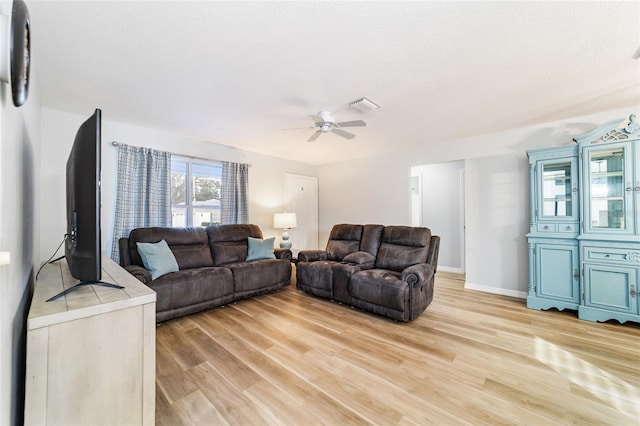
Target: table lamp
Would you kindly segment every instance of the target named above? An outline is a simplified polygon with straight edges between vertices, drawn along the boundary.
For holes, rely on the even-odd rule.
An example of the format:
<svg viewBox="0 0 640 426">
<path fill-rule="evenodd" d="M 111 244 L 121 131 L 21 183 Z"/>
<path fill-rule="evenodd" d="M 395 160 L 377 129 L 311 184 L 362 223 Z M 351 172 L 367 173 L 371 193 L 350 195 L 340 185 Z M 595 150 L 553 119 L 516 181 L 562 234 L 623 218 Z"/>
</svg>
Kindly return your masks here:
<svg viewBox="0 0 640 426">
<path fill-rule="evenodd" d="M 289 229 L 297 227 L 296 217 L 296 213 L 284 213 L 278 213 L 274 214 L 273 227 L 277 229 L 283 229 L 282 236 L 282 241 L 280 244 L 280 248 L 284 248 L 289 249 L 292 247 L 292 243 L 289 239 Z"/>
</svg>

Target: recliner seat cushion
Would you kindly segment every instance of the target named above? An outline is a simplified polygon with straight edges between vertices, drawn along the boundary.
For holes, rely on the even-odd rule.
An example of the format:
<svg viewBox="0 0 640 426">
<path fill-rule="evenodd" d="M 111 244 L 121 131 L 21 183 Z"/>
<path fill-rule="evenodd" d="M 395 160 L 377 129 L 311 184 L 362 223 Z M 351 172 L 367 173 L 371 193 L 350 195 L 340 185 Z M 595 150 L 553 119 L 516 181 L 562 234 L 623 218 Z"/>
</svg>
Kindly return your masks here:
<svg viewBox="0 0 640 426">
<path fill-rule="evenodd" d="M 147 285 L 157 293 L 156 311 L 160 312 L 197 304 L 212 300 L 218 300 L 220 305 L 233 301 L 233 278 L 232 273 L 228 268 L 205 267 L 178 271 L 159 277 Z"/>
<path fill-rule="evenodd" d="M 348 285 L 350 295 L 352 298 L 398 311 L 404 311 L 408 305 L 409 301 L 409 288 L 408 284 L 400 279 L 401 274 L 393 271 L 380 269 L 370 269 L 356 272 L 352 275 Z"/>
<path fill-rule="evenodd" d="M 309 262 L 299 263 L 296 268 L 298 287 L 303 286 L 306 291 L 312 294 L 323 297 L 333 298 L 333 266 L 338 262 L 334 261 L 317 261 Z"/>
<path fill-rule="evenodd" d="M 286 259 L 267 259 L 234 263 L 224 265 L 232 272 L 233 276 L 235 300 L 253 296 L 254 295 L 275 290 L 289 284 L 290 280 L 292 267 L 290 261 Z"/>
</svg>

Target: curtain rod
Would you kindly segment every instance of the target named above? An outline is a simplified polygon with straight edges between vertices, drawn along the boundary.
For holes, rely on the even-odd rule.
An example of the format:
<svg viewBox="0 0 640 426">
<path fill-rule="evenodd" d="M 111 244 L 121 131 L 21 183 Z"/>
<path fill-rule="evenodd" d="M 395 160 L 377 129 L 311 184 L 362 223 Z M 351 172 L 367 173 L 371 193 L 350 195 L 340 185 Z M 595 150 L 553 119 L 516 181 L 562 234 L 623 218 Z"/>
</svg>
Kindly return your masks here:
<svg viewBox="0 0 640 426">
<path fill-rule="evenodd" d="M 173 155 L 194 160 L 201 160 L 210 162 L 214 162 L 216 161 L 221 162 L 221 160 L 214 160 L 202 157 L 191 156 L 172 152 L 169 154 Z M 114 146 L 118 146 L 120 143 L 116 141 L 112 141 L 111 144 Z M 251 164 L 247 164 L 248 168 L 253 166 Z"/>
</svg>

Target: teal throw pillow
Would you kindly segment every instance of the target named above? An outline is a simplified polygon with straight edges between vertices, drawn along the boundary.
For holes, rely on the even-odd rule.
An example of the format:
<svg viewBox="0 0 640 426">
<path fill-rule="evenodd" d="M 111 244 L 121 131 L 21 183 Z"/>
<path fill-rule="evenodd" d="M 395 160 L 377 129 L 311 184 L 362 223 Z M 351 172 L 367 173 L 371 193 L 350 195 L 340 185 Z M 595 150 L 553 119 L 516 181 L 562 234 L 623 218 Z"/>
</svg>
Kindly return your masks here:
<svg viewBox="0 0 640 426">
<path fill-rule="evenodd" d="M 155 279 L 168 273 L 178 271 L 179 269 L 176 259 L 165 240 L 162 240 L 157 243 L 143 243 L 137 242 L 137 247 L 145 268 L 151 272 L 152 279 Z"/>
<path fill-rule="evenodd" d="M 274 250 L 274 245 L 275 237 L 269 238 L 264 240 L 257 238 L 248 237 L 248 255 L 246 261 L 256 260 L 263 259 L 275 259 Z"/>
</svg>

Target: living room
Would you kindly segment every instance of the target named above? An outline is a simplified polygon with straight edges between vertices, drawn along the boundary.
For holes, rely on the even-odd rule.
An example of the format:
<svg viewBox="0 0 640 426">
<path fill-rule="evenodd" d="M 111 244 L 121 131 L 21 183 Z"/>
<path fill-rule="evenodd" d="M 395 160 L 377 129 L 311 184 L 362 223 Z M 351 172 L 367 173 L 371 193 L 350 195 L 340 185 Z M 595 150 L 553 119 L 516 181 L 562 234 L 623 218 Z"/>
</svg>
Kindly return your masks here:
<svg viewBox="0 0 640 426">
<path fill-rule="evenodd" d="M 240 77 L 220 83 L 222 104 L 208 114 L 213 127 L 221 127 L 220 133 L 208 134 L 189 117 L 184 125 L 199 129 L 190 133 L 166 129 L 174 124 L 152 126 L 144 119 L 126 121 L 130 105 L 145 105 L 146 100 L 135 91 L 117 91 L 125 101 L 119 109 L 105 108 L 102 99 L 76 97 L 56 105 L 58 94 L 80 83 L 70 78 L 52 82 L 48 74 L 66 72 L 51 66 L 47 55 L 68 55 L 68 62 L 96 61 L 89 71 L 104 77 L 103 92 L 118 76 L 97 71 L 105 64 L 86 51 L 68 51 L 66 45 L 49 52 L 42 49 L 43 38 L 70 37 L 74 28 L 56 28 L 42 14 L 62 15 L 75 7 L 68 4 L 59 7 L 29 2 L 33 23 L 33 50 L 28 101 L 19 109 L 12 104 L 10 85 L 2 83 L 0 163 L 0 251 L 9 254 L 9 264 L 0 267 L 2 329 L 0 360 L 1 374 L 0 424 L 18 424 L 22 417 L 20 396 L 24 391 L 25 321 L 37 267 L 54 252 L 65 232 L 64 191 L 65 164 L 77 126 L 97 107 L 103 107 L 102 209 L 103 253 L 111 252 L 117 152 L 111 141 L 166 150 L 180 155 L 250 164 L 249 206 L 251 222 L 260 226 L 266 236 L 280 236 L 280 231 L 272 227 L 273 214 L 283 210 L 286 172 L 319 178 L 318 248 L 323 248 L 334 223 L 411 224 L 410 175 L 411 166 L 465 160 L 465 287 L 500 295 L 525 298 L 528 284 L 527 234 L 529 221 L 527 149 L 571 144 L 574 138 L 608 121 L 640 112 L 639 66 L 639 6 L 636 2 L 543 5 L 529 3 L 473 6 L 459 2 L 444 12 L 429 9 L 429 4 L 376 5 L 375 12 L 385 12 L 399 22 L 411 15 L 411 7 L 427 8 L 419 11 L 457 20 L 475 30 L 438 45 L 437 51 L 460 48 L 487 28 L 505 25 L 501 48 L 479 41 L 475 52 L 464 49 L 462 63 L 449 63 L 450 81 L 442 87 L 428 78 L 440 65 L 432 63 L 424 69 L 399 68 L 406 73 L 393 81 L 372 79 L 369 87 L 358 82 L 365 75 L 396 66 L 395 61 L 410 64 L 419 51 L 391 50 L 396 44 L 388 34 L 374 40 L 389 39 L 377 53 L 381 59 L 374 62 L 362 57 L 362 66 L 345 71 L 346 58 L 360 50 L 352 48 L 334 58 L 323 49 L 319 59 L 299 69 L 298 60 L 309 61 L 316 46 L 310 42 L 303 53 L 297 43 L 289 58 L 277 54 L 268 72 L 281 73 L 280 64 L 288 59 L 291 74 L 319 70 L 305 76 L 307 88 L 301 82 L 290 91 L 266 95 L 256 83 L 242 92 L 242 102 L 233 103 L 234 87 L 254 82 L 246 67 L 227 71 Z M 357 14 L 348 2 L 302 3 L 290 3 L 304 19 L 294 28 L 301 32 L 304 23 L 313 22 L 316 34 L 305 34 L 304 41 L 314 40 L 330 52 L 341 51 L 340 35 L 337 24 L 323 35 L 318 22 L 345 14 L 338 22 L 345 27 Z M 313 124 L 308 116 L 331 107 L 339 120 L 362 119 L 368 123 L 352 142 L 331 135 L 306 143 L 313 130 L 281 130 Z M 154 90 L 165 94 L 167 102 L 188 110 L 192 95 L 181 93 L 168 81 L 182 78 L 177 75 L 164 79 L 142 74 L 119 61 L 118 65 L 145 90 L 144 79 L 155 82 Z M 236 4 L 220 10 L 234 16 L 245 7 L 256 13 L 238 24 L 260 23 L 260 36 L 277 29 L 273 17 L 283 5 Z M 265 138 L 247 136 L 249 147 L 228 145 L 228 141 L 249 131 L 251 120 L 261 121 L 273 117 L 274 124 Z M 382 105 L 381 110 L 359 115 L 348 111 L 345 103 L 367 95 Z M 222 60 L 202 75 L 203 82 L 227 61 L 237 67 L 247 56 L 227 52 L 227 58 L 216 48 L 211 55 Z M 269 52 L 283 52 L 281 48 L 261 46 L 264 41 L 247 31 L 236 34 L 245 43 L 254 42 L 266 52 L 254 60 L 267 63 Z M 502 63 L 506 68 L 500 74 L 505 86 L 487 86 L 477 83 L 498 70 L 485 63 Z M 529 20 L 534 22 L 530 38 L 520 35 L 509 41 L 505 34 Z M 141 32 L 139 44 L 126 44 L 132 36 L 114 35 L 109 40 L 137 49 L 154 38 Z M 148 102 L 149 114 L 165 118 L 162 103 Z M 427 99 L 438 101 L 438 107 L 411 109 Z M 485 23 L 473 25 L 483 6 L 488 9 Z M 509 69 L 510 60 L 535 70 L 518 75 L 525 67 Z M 617 24 L 616 30 L 598 30 L 605 20 Z M 213 31 L 227 18 L 224 13 L 217 13 Z M 336 75 L 344 76 L 338 90 L 331 88 Z M 114 15 L 125 13 L 125 3 L 114 6 Z M 9 15 L 10 2 L 1 2 L 3 15 Z M 415 85 L 396 86 L 398 80 L 413 80 Z M 117 29 L 123 31 L 130 22 L 123 18 Z M 254 106 L 248 93 L 253 89 L 258 96 Z M 374 138 L 386 139 L 386 146 L 374 144 Z M 565 31 L 574 35 L 575 43 L 567 42 Z M 138 10 L 153 6 L 132 2 Z M 284 36 L 277 32 L 274 43 L 281 43 Z M 256 80 L 266 87 L 275 80 Z M 385 22 L 379 15 L 368 24 Z M 365 52 L 371 45 L 359 39 Z M 376 32 L 376 27 L 365 27 L 362 31 Z M 372 12 L 362 3 L 364 16 Z M 476 67 L 477 73 L 459 71 Z M 406 37 L 421 35 L 407 30 Z M 520 79 L 530 86 L 514 85 Z M 340 9 L 332 14 L 331 4 Z"/>
</svg>

